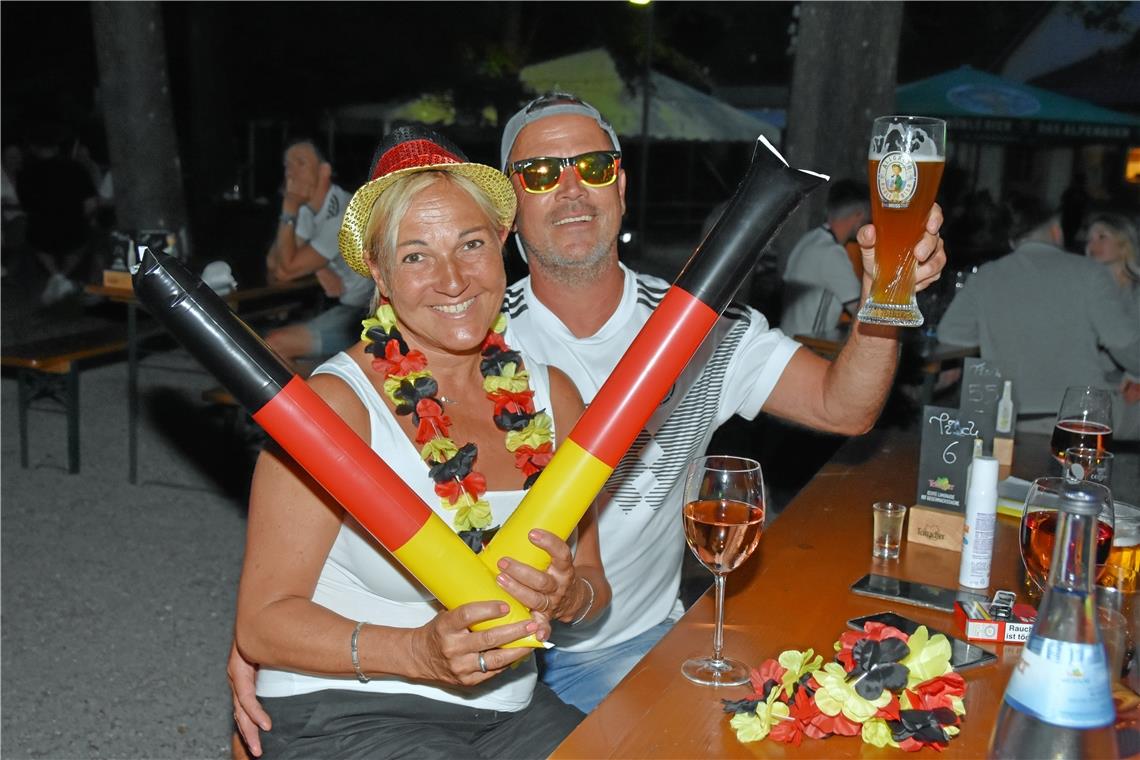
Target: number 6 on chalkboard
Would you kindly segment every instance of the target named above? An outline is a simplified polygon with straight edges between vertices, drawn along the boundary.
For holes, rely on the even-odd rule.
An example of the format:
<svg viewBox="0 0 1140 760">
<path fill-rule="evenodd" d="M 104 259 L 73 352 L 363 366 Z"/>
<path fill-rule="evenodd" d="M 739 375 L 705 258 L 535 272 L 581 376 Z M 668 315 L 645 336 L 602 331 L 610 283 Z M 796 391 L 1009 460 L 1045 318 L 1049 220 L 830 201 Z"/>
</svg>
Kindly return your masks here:
<svg viewBox="0 0 1140 760">
<path fill-rule="evenodd" d="M 943 451 L 942 456 L 943 461 L 947 464 L 953 464 L 957 461 L 958 457 L 957 453 L 951 450 L 961 442 L 956 440 L 950 443 Z"/>
</svg>

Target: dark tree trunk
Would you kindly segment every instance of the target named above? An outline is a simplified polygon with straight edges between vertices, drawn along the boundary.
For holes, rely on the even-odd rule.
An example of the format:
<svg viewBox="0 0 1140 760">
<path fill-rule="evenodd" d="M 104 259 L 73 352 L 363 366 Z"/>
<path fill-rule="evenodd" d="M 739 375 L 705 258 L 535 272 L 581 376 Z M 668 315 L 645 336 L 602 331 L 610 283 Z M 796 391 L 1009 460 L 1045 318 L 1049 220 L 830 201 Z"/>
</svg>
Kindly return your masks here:
<svg viewBox="0 0 1140 760">
<path fill-rule="evenodd" d="M 785 147 L 790 165 L 827 173 L 834 179 L 854 178 L 865 182 L 868 141 L 874 117 L 894 112 L 898 49 L 903 10 L 902 2 L 801 2 Z M 825 215 L 826 188 L 817 191 L 788 223 L 781 238 L 787 250 L 807 229 L 821 222 Z"/>
<path fill-rule="evenodd" d="M 111 166 L 113 171 L 116 213 L 119 227 L 126 230 L 161 229 L 185 232 L 186 216 L 181 167 L 171 104 L 161 7 L 155 2 L 100 2 L 92 3 L 93 29 Z"/>
</svg>

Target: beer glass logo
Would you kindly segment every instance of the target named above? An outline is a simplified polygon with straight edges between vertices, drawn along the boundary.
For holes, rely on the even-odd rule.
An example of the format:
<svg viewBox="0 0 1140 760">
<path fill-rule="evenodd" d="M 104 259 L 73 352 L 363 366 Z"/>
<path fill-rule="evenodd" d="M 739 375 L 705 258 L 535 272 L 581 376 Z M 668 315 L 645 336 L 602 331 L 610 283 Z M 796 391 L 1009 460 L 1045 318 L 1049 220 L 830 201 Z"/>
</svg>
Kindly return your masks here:
<svg viewBox="0 0 1140 760">
<path fill-rule="evenodd" d="M 878 166 L 876 182 L 882 206 L 886 208 L 904 209 L 908 207 L 917 187 L 917 169 L 911 156 L 907 153 L 892 151 L 883 156 Z"/>
</svg>

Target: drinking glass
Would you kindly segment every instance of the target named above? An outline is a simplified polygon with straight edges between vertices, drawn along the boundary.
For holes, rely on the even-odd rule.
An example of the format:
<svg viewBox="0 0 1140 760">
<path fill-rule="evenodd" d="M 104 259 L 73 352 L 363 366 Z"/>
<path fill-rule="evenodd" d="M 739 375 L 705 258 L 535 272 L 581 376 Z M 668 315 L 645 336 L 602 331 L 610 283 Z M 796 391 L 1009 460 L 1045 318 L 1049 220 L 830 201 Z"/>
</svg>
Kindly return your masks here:
<svg viewBox="0 0 1140 760">
<path fill-rule="evenodd" d="M 1112 488 L 1112 467 L 1114 455 L 1108 451 L 1077 446 L 1066 449 L 1064 453 L 1062 474 L 1072 480 L 1088 480 Z"/>
<path fill-rule="evenodd" d="M 706 685 L 740 685 L 748 682 L 750 670 L 746 663 L 723 657 L 723 616 L 726 575 L 741 565 L 753 552 L 762 534 L 765 510 L 763 480 L 760 464 L 754 460 L 735 456 L 716 455 L 697 458 L 689 464 L 684 492 L 683 523 L 687 544 L 699 561 L 715 575 L 715 622 L 712 657 L 691 658 L 683 664 L 682 672 L 691 681 Z"/>
<path fill-rule="evenodd" d="M 1112 434 L 1112 410 L 1111 397 L 1107 390 L 1086 386 L 1070 386 L 1065 392 L 1051 440 L 1052 454 L 1057 461 L 1063 462 L 1065 450 L 1074 447 L 1090 448 L 1100 450 L 1111 450 Z"/>
<path fill-rule="evenodd" d="M 1112 548 L 1115 525 L 1115 515 L 1112 497 L 1108 488 L 1090 481 L 1075 481 L 1062 477 L 1043 477 L 1034 481 L 1027 494 L 1020 524 L 1020 550 L 1028 578 L 1042 591 L 1046 588 L 1058 521 L 1058 507 L 1063 494 L 1076 489 L 1089 493 L 1100 503 L 1096 541 L 1096 561 L 1098 578 L 1104 573 L 1106 561 Z"/>
<path fill-rule="evenodd" d="M 858 313 L 858 320 L 868 323 L 903 326 L 921 326 L 924 320 L 915 300 L 915 260 L 912 250 L 922 238 L 927 217 L 936 197 L 945 162 L 946 122 L 940 119 L 912 116 L 884 116 L 875 119 L 868 154 L 868 164 L 872 217 L 876 232 L 875 259 L 876 268 L 871 293 Z"/>
</svg>

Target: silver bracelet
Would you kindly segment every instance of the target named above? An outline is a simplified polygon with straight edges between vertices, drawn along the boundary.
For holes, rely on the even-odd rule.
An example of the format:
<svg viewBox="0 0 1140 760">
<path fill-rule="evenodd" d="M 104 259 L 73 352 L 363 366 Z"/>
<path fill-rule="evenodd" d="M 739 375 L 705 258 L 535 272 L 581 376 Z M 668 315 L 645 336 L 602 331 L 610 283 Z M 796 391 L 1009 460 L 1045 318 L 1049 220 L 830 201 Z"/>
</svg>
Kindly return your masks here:
<svg viewBox="0 0 1140 760">
<path fill-rule="evenodd" d="M 358 680 L 362 683 L 367 683 L 371 680 L 362 670 L 360 666 L 358 648 L 358 640 L 362 627 L 366 624 L 364 620 L 357 622 L 351 637 L 350 647 L 352 664 Z"/>
<path fill-rule="evenodd" d="M 580 576 L 577 578 L 585 584 L 589 591 L 589 599 L 584 609 L 574 620 L 569 623 L 571 627 L 576 626 L 584 620 L 591 610 L 595 599 L 595 590 L 589 580 L 584 577 Z"/>
</svg>

